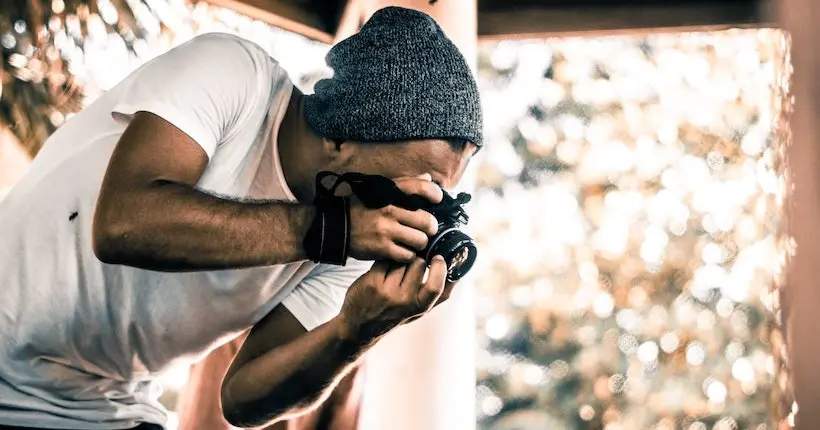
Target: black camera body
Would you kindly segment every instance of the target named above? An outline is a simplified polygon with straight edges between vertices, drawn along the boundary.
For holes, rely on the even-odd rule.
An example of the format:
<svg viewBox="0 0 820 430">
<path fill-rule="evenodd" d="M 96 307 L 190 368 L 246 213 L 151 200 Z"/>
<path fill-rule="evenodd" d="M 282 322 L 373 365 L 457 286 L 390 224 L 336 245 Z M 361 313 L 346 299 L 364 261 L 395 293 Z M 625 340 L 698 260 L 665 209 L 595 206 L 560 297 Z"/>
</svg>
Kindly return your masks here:
<svg viewBox="0 0 820 430">
<path fill-rule="evenodd" d="M 457 281 L 467 274 L 474 264 L 477 257 L 477 247 L 472 239 L 459 229 L 468 223 L 469 218 L 463 207 L 472 197 L 466 193 L 460 193 L 454 198 L 445 191 L 442 201 L 436 205 L 419 196 L 407 196 L 409 199 L 396 199 L 395 205 L 409 210 L 422 209 L 432 214 L 438 222 L 438 230 L 435 236 L 430 238 L 427 247 L 417 254 L 429 263 L 435 255 L 441 255 L 447 263 L 449 281 Z"/>
</svg>

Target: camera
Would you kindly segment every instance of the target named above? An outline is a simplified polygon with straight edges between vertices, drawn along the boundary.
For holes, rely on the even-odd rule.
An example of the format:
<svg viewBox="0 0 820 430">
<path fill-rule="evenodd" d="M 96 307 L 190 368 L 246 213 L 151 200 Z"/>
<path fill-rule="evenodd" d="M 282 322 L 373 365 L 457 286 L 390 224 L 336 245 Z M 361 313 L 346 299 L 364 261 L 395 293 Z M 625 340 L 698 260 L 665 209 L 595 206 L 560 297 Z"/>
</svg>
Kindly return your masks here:
<svg viewBox="0 0 820 430">
<path fill-rule="evenodd" d="M 424 210 L 432 214 L 437 220 L 438 228 L 436 235 L 430 238 L 426 247 L 416 254 L 429 263 L 435 255 L 441 255 L 447 264 L 448 270 L 447 281 L 457 281 L 467 274 L 475 262 L 477 255 L 477 248 L 473 240 L 458 228 L 467 224 L 469 218 L 463 207 L 472 197 L 466 193 L 459 193 L 455 198 L 443 190 L 443 199 L 435 205 L 420 195 L 405 194 L 391 179 L 384 176 L 351 172 L 340 174 L 324 171 L 316 176 L 316 187 L 317 193 L 314 203 L 325 212 L 333 201 L 337 187 L 346 182 L 364 206 L 372 209 L 384 207 L 391 204 L 409 210 Z M 322 254 L 325 232 L 324 224 L 314 222 L 305 240 L 305 246 L 314 261 L 323 261 Z M 333 178 L 333 184 L 326 184 L 322 181 L 327 178 Z M 335 230 L 342 232 L 347 231 L 341 228 Z M 315 218 L 324 220 L 325 216 Z M 345 253 L 338 253 L 343 257 Z"/>
<path fill-rule="evenodd" d="M 452 197 L 445 190 L 443 200 L 437 204 L 429 204 L 420 208 L 434 215 L 438 223 L 438 230 L 435 236 L 431 237 L 426 248 L 419 252 L 419 256 L 429 263 L 435 255 L 440 255 L 445 259 L 448 268 L 447 281 L 457 281 L 467 274 L 472 267 L 477 257 L 477 248 L 473 240 L 458 228 L 467 224 L 469 218 L 463 207 L 472 197 L 466 193 L 459 193 L 456 197 Z"/>
</svg>

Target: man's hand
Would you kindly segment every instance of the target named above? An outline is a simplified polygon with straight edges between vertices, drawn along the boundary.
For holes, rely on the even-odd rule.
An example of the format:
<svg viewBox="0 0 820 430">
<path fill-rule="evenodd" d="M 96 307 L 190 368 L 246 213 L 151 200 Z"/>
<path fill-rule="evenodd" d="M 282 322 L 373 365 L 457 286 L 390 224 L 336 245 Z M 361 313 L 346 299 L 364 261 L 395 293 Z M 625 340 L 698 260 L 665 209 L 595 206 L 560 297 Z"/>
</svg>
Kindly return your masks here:
<svg viewBox="0 0 820 430">
<path fill-rule="evenodd" d="M 371 270 L 357 280 L 349 289 L 339 316 L 342 320 L 346 337 L 367 343 L 375 340 L 397 326 L 422 316 L 448 296 L 454 283 L 446 284 L 447 266 L 442 256 L 436 256 L 432 260 L 426 282 L 422 282 L 427 266 L 423 259 L 417 258 L 409 265 L 381 261 L 374 264 Z"/>
<path fill-rule="evenodd" d="M 422 282 L 427 267 L 423 259 L 416 259 L 410 266 L 382 260 L 374 264 L 372 269 L 356 280 L 348 291 L 341 312 L 331 320 L 307 333 L 295 317 L 282 305 L 278 306 L 253 328 L 227 373 L 222 388 L 222 408 L 229 422 L 238 427 L 256 427 L 272 423 L 309 410 L 328 396 L 332 387 L 379 338 L 394 327 L 423 315 L 447 297 L 454 283 L 446 284 L 446 265 L 442 257 L 435 257 L 430 266 L 426 282 Z"/>
<path fill-rule="evenodd" d="M 424 249 L 427 245 L 430 236 L 434 236 L 437 231 L 437 221 L 433 215 L 423 210 L 410 211 L 396 206 L 390 205 L 380 209 L 367 209 L 355 197 L 351 197 L 351 233 L 350 256 L 360 260 L 391 260 L 402 263 L 411 263 L 416 257 L 416 252 Z M 415 178 L 401 178 L 394 181 L 404 193 L 423 196 L 435 204 L 443 199 L 443 190 L 431 181 L 430 174 Z"/>
</svg>

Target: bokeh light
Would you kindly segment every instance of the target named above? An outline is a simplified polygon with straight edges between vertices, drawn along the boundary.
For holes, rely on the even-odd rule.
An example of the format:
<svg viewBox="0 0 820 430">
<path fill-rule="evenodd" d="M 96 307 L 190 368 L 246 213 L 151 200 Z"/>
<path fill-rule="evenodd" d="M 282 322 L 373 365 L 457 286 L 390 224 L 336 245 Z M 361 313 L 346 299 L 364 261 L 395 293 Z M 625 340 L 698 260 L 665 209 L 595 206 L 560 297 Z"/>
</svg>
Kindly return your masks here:
<svg viewBox="0 0 820 430">
<path fill-rule="evenodd" d="M 478 288 L 478 404 L 491 400 L 492 409 L 476 408 L 481 429 L 704 429 L 775 428 L 770 402 L 775 389 L 772 339 L 779 335 L 772 289 L 781 269 L 783 172 L 778 170 L 778 104 L 786 42 L 783 34 L 773 29 L 645 36 L 508 41 L 481 45 L 479 69 L 487 119 L 487 145 L 480 162 L 477 193 L 471 208 L 471 228 L 482 250 L 474 275 Z M 537 380 L 525 369 L 545 369 Z"/>
</svg>

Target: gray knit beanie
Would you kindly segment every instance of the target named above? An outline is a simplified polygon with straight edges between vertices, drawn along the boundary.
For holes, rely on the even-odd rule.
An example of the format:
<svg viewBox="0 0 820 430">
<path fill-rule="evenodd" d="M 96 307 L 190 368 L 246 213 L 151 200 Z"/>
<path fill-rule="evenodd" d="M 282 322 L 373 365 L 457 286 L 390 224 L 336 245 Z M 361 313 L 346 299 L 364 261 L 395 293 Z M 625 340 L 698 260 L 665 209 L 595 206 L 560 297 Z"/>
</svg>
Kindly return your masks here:
<svg viewBox="0 0 820 430">
<path fill-rule="evenodd" d="M 367 142 L 386 142 L 428 139 L 464 139 L 478 146 L 482 145 L 482 119 L 479 95 L 474 77 L 466 61 L 458 49 L 448 38 L 433 18 L 419 11 L 397 7 L 388 7 L 375 12 L 358 33 L 338 43 L 327 54 L 326 61 L 334 72 L 333 77 L 316 82 L 314 95 L 307 96 L 305 103 L 306 121 L 315 132 L 326 138 Z"/>
</svg>

